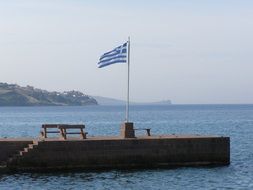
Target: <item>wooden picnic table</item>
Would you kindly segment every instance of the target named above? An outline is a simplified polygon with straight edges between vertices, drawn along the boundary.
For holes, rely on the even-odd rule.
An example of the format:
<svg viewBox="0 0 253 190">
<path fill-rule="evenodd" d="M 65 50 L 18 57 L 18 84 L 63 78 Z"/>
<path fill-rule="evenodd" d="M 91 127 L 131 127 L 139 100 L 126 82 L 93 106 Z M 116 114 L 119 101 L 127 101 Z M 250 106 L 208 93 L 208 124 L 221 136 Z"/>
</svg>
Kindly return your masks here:
<svg viewBox="0 0 253 190">
<path fill-rule="evenodd" d="M 58 127 L 60 131 L 61 135 L 64 139 L 67 139 L 67 134 L 78 134 L 80 135 L 82 139 L 86 139 L 86 135 L 89 133 L 85 132 L 84 131 L 85 125 L 59 125 Z M 69 132 L 66 130 L 70 130 L 72 129 L 77 129 L 81 130 L 79 132 L 75 131 L 76 132 L 71 131 Z"/>
<path fill-rule="evenodd" d="M 61 138 L 66 139 L 68 134 L 78 134 L 80 135 L 82 139 L 86 139 L 87 132 L 84 132 L 85 125 L 73 124 L 43 124 L 42 127 L 43 131 L 41 131 L 41 135 L 43 138 L 47 138 L 49 133 L 59 133 Z M 78 129 L 81 131 L 72 131 L 76 129 Z M 69 130 L 73 130 L 71 131 L 67 131 Z M 52 130 L 53 129 L 55 130 Z"/>
</svg>

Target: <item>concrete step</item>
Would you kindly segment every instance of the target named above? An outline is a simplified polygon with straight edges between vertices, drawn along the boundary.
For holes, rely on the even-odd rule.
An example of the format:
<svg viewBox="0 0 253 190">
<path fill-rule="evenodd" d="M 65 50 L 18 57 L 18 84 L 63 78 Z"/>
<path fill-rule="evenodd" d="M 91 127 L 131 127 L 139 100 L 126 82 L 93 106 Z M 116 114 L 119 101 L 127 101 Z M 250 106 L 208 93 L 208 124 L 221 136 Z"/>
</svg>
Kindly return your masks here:
<svg viewBox="0 0 253 190">
<path fill-rule="evenodd" d="M 20 151 L 19 154 L 21 156 L 23 156 L 29 152 L 26 150 L 22 150 L 24 151 Z"/>
<path fill-rule="evenodd" d="M 38 145 L 39 141 L 37 140 L 33 140 L 33 145 Z"/>
<path fill-rule="evenodd" d="M 34 139 L 33 144 L 29 144 L 27 148 L 26 146 L 23 150 L 20 151 L 8 158 L 6 162 L 0 163 L 0 167 L 5 165 L 5 167 L 9 165 L 10 165 L 10 166 L 14 164 L 14 165 L 17 164 L 17 163 L 19 160 L 20 159 L 27 154 L 28 154 L 29 151 L 33 151 L 36 147 L 37 149 L 38 143 L 38 142 L 39 141 L 35 140 Z"/>
<path fill-rule="evenodd" d="M 37 145 L 35 146 L 30 146 L 23 149 L 24 152 L 29 152 L 34 150 L 35 148 L 36 150 Z"/>
<path fill-rule="evenodd" d="M 38 147 L 38 143 L 37 145 L 35 144 L 30 144 L 29 143 L 28 148 L 34 149 L 32 148 L 37 148 Z"/>
<path fill-rule="evenodd" d="M 39 143 L 38 140 L 34 140 L 33 143 L 34 144 L 30 144 L 22 150 L 17 152 L 17 153 L 8 158 L 6 162 L 0 163 L 0 168 L 1 166 L 10 167 L 14 166 L 26 155 L 30 153 L 28 152 L 35 150 L 38 146 Z"/>
</svg>

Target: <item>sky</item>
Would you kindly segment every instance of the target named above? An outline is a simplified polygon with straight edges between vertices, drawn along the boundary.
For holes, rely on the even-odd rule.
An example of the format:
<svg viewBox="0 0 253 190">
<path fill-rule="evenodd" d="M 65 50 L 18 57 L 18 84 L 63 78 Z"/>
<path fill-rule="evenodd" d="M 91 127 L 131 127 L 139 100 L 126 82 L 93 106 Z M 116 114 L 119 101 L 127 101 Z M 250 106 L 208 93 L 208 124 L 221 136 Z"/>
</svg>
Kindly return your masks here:
<svg viewBox="0 0 253 190">
<path fill-rule="evenodd" d="M 126 99 L 127 75 L 127 64 L 116 64 L 99 69 L 97 63 L 100 56 L 104 53 L 122 44 L 127 41 L 129 35 L 131 39 L 130 66 L 130 100 L 137 102 L 151 102 L 170 99 L 174 104 L 230 104 L 253 103 L 253 1 L 247 0 L 176 0 L 136 1 L 132 0 L 124 1 L 109 0 L 105 1 L 93 0 L 0 0 L 0 82 L 14 83 L 24 86 L 29 85 L 51 91 L 59 91 L 78 90 L 90 95 L 95 95 L 120 99 Z"/>
</svg>

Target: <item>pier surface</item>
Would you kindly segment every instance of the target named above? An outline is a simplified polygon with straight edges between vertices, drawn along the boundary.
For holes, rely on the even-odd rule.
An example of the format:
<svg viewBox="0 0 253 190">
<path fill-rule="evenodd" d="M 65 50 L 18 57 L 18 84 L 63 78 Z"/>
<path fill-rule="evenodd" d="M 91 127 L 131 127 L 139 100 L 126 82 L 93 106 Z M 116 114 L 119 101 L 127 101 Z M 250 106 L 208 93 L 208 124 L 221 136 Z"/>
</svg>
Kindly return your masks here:
<svg viewBox="0 0 253 190">
<path fill-rule="evenodd" d="M 112 137 L 89 137 L 86 139 L 71 138 L 66 140 L 56 138 L 38 139 L 27 138 L 11 139 L 5 138 L 0 140 L 0 162 L 2 166 L 10 169 L 31 170 L 42 170 L 75 169 L 91 169 L 124 168 L 147 168 L 160 167 L 183 166 L 208 165 L 228 165 L 230 162 L 230 141 L 229 137 L 206 136 L 194 135 L 164 135 L 160 136 L 139 136 L 135 138 L 122 138 L 118 136 Z"/>
</svg>

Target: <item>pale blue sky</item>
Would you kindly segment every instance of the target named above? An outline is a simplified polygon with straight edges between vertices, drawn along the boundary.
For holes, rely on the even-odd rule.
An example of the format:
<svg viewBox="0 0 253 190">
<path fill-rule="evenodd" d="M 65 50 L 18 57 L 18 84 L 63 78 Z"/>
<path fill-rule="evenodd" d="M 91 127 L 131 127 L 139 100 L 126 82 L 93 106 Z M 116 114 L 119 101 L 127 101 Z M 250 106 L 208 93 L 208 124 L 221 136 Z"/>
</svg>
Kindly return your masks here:
<svg viewBox="0 0 253 190">
<path fill-rule="evenodd" d="M 0 81 L 24 85 L 30 85 L 49 90 L 57 90 L 61 91 L 76 89 L 92 95 L 97 95 L 125 99 L 126 89 L 126 65 L 113 65 L 100 69 L 95 66 L 101 54 L 125 42 L 128 36 L 131 35 L 131 100 L 144 102 L 170 99 L 175 103 L 253 103 L 253 1 L 240 0 L 191 0 L 171 1 L 167 0 L 145 1 L 122 1 L 110 0 L 106 1 L 56 0 L 0 0 Z"/>
</svg>

